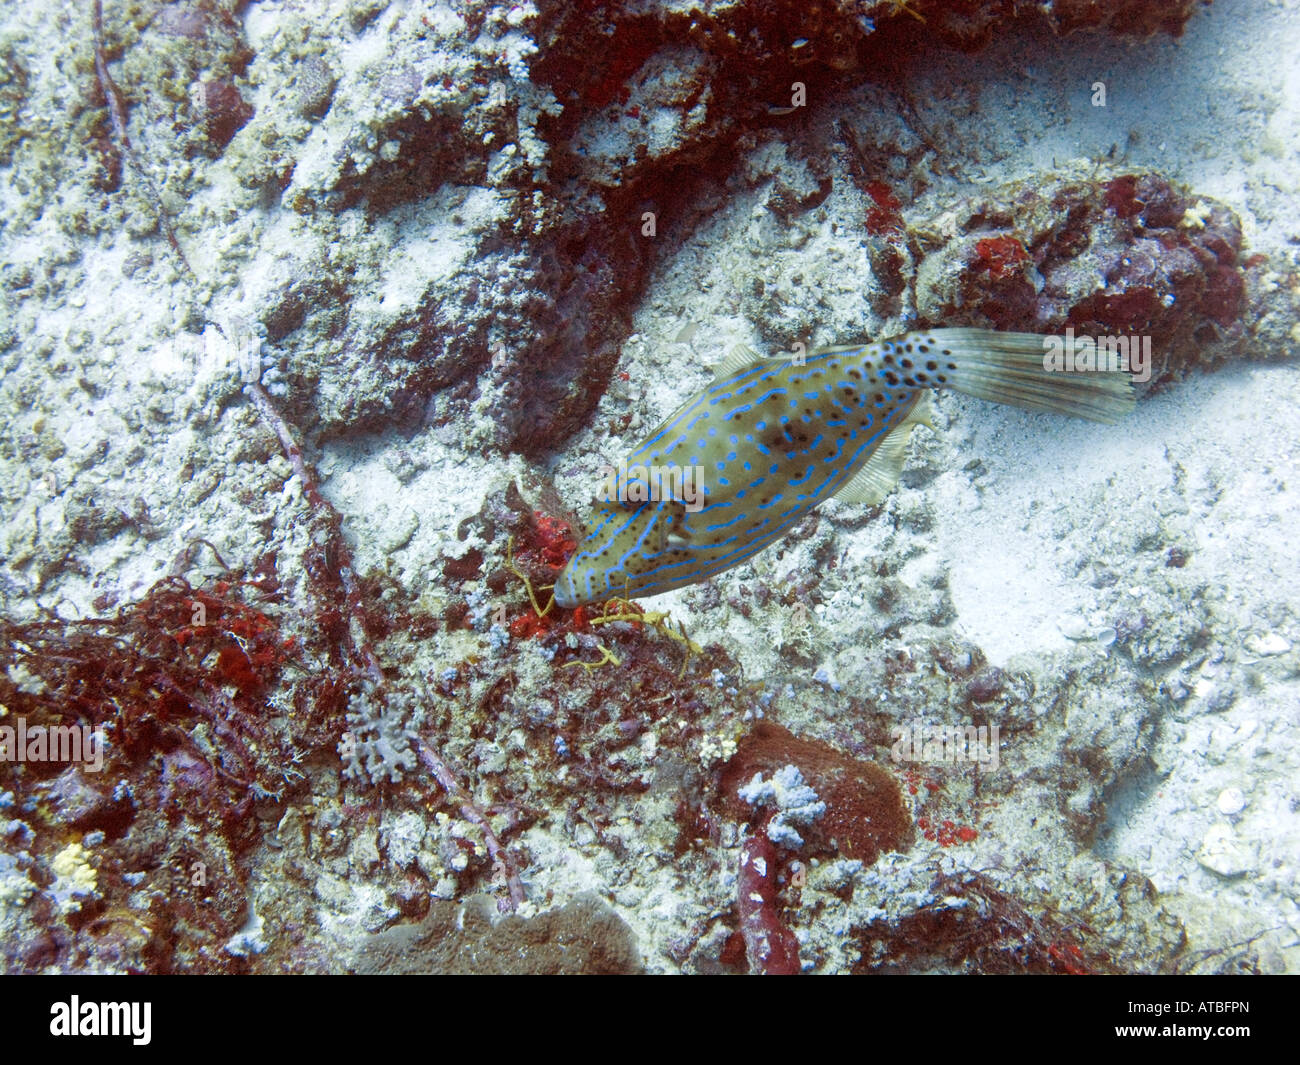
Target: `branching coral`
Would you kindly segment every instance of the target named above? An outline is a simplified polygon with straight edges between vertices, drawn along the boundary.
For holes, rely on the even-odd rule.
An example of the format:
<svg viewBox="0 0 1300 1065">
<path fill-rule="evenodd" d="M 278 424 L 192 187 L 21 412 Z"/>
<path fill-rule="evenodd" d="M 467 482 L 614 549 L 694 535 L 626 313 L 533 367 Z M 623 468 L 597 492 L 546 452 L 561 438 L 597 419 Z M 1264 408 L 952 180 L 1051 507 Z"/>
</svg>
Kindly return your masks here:
<svg viewBox="0 0 1300 1065">
<path fill-rule="evenodd" d="M 379 784 L 384 780 L 397 785 L 416 765 L 416 756 L 410 745 L 419 735 L 406 725 L 410 717 L 412 698 L 408 693 L 388 693 L 371 682 L 365 682 L 361 691 L 350 698 L 347 718 L 350 730 L 340 743 L 339 750 L 344 762 L 343 774 L 346 778 Z"/>
<path fill-rule="evenodd" d="M 739 790 L 738 794 L 743 801 L 752 806 L 770 808 L 765 830 L 768 838 L 778 845 L 794 848 L 801 847 L 804 843 L 795 826 L 807 826 L 826 814 L 826 804 L 820 801 L 815 791 L 805 784 L 801 772 L 793 765 L 786 765 L 776 772 L 770 780 L 764 780 L 761 774 L 756 773 L 751 781 Z"/>
</svg>

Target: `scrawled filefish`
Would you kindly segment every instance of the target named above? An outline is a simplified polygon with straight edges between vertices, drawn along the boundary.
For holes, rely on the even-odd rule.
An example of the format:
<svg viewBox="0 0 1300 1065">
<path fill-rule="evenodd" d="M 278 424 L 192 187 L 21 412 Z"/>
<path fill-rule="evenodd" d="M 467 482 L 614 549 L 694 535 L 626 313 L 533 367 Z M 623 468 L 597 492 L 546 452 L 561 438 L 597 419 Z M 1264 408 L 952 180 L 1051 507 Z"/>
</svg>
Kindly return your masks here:
<svg viewBox="0 0 1300 1065">
<path fill-rule="evenodd" d="M 645 597 L 699 582 L 742 563 L 784 535 L 814 507 L 832 497 L 851 502 L 879 503 L 898 481 L 913 426 L 928 422 L 928 390 L 950 388 L 981 399 L 1112 423 L 1133 409 L 1135 397 L 1126 371 L 1052 372 L 1044 367 L 1044 352 L 1058 337 L 954 328 L 915 332 L 875 343 L 821 348 L 803 357 L 768 359 L 737 351 L 718 367 L 714 381 L 675 411 L 614 471 L 608 472 L 581 542 L 556 581 L 555 600 L 562 608 L 615 597 Z"/>
</svg>

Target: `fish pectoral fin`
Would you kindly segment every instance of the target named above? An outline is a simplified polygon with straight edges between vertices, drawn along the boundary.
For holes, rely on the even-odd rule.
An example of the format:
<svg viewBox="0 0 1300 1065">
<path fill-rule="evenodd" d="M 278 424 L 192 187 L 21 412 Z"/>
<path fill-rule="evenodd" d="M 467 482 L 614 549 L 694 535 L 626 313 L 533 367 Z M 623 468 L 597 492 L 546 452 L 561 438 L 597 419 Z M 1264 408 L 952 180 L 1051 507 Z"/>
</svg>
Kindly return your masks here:
<svg viewBox="0 0 1300 1065">
<path fill-rule="evenodd" d="M 665 539 L 665 545 L 671 549 L 684 549 L 692 543 L 693 538 L 689 529 L 682 525 L 674 525 L 671 531 L 667 532 Z"/>
<path fill-rule="evenodd" d="M 686 506 L 682 501 L 674 500 L 664 503 L 660 524 L 662 534 L 661 549 L 680 550 L 689 546 L 693 539 L 693 533 L 686 521 Z"/>
<path fill-rule="evenodd" d="M 874 505 L 882 502 L 897 484 L 905 461 L 907 446 L 913 426 L 909 425 L 900 425 L 890 432 L 877 447 L 866 464 L 844 488 L 834 494 L 834 498 L 846 503 L 859 503 Z"/>
<path fill-rule="evenodd" d="M 878 504 L 895 488 L 906 459 L 911 432 L 919 424 L 934 428 L 930 420 L 929 392 L 922 394 L 905 419 L 885 436 L 864 466 L 846 486 L 834 494 L 834 498 L 846 503 Z"/>
</svg>

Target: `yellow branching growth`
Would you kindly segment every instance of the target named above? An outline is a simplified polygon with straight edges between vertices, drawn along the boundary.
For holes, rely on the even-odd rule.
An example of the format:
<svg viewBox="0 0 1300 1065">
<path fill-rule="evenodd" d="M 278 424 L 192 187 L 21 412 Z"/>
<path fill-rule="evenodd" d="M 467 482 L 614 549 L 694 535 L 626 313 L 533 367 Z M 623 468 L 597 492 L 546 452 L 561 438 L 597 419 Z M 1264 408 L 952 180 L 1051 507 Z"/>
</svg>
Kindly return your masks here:
<svg viewBox="0 0 1300 1065">
<path fill-rule="evenodd" d="M 628 600 L 615 598 L 605 602 L 601 617 L 589 619 L 592 625 L 616 622 L 630 622 L 647 624 L 668 638 L 684 646 L 687 652 L 679 677 L 684 675 L 692 656 L 703 654 L 703 649 L 687 636 L 683 627 L 679 621 L 675 630 L 671 624 L 671 619 L 667 612 L 655 611 L 642 611 Z"/>
<path fill-rule="evenodd" d="M 596 662 L 577 661 L 566 663 L 563 668 L 579 666 L 590 672 L 607 664 L 618 666 L 622 664 L 622 660 L 602 644 L 597 644 L 597 649 L 602 653 L 602 658 Z"/>
<path fill-rule="evenodd" d="M 540 607 L 531 583 L 527 575 L 520 570 L 513 560 L 513 537 L 509 537 L 507 545 L 507 566 L 525 585 L 532 607 L 539 618 L 547 616 L 555 604 L 555 597 L 553 592 L 545 608 Z"/>
<path fill-rule="evenodd" d="M 910 0 L 889 0 L 892 9 L 887 13 L 891 17 L 896 17 L 901 14 L 905 13 L 922 22 L 926 22 L 925 17 L 915 10 L 910 5 Z"/>
<path fill-rule="evenodd" d="M 644 611 L 629 600 L 615 597 L 603 603 L 601 616 L 590 619 L 590 624 L 595 625 L 616 622 L 644 623 L 685 648 L 686 654 L 679 677 L 684 676 L 692 656 L 703 654 L 703 649 L 688 637 L 679 621 L 674 629 L 668 612 L 656 611 Z M 507 567 L 523 582 L 533 609 L 539 618 L 547 616 L 556 604 L 553 591 L 545 607 L 541 607 L 528 576 L 515 564 L 513 557 L 513 536 L 507 542 Z M 595 662 L 570 662 L 565 666 L 582 666 L 590 671 L 608 664 L 622 665 L 621 659 L 602 645 L 598 645 L 603 657 Z"/>
</svg>

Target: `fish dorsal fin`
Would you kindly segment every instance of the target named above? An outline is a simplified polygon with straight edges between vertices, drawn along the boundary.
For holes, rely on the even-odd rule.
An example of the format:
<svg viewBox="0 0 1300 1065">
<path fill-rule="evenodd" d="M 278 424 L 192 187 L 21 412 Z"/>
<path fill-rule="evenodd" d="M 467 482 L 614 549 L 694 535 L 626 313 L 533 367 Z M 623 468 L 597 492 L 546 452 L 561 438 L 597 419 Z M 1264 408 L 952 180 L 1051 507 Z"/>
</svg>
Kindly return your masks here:
<svg viewBox="0 0 1300 1065">
<path fill-rule="evenodd" d="M 752 349 L 744 345 L 737 345 L 725 356 L 719 361 L 711 366 L 714 374 L 714 383 L 724 380 L 757 363 L 767 361 Z"/>
<path fill-rule="evenodd" d="M 911 432 L 919 423 L 934 429 L 930 417 L 931 411 L 928 392 L 924 392 L 903 421 L 887 434 L 874 451 L 866 464 L 844 488 L 834 494 L 834 498 L 846 503 L 878 504 L 891 492 L 898 482 L 906 458 Z"/>
</svg>

